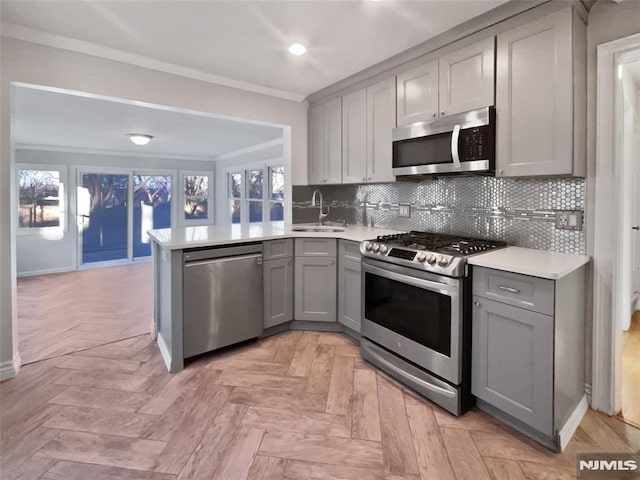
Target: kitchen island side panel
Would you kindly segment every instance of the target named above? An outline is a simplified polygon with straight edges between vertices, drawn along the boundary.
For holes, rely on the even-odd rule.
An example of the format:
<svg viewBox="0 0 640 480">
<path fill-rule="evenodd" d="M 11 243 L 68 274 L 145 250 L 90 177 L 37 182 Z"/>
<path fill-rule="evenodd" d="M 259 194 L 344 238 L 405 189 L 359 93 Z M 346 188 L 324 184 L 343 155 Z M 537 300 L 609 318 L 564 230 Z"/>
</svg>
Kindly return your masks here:
<svg viewBox="0 0 640 480">
<path fill-rule="evenodd" d="M 154 301 L 154 310 L 158 345 L 168 370 L 173 373 L 182 370 L 184 365 L 183 356 L 183 290 L 182 250 L 166 250 L 153 241 L 154 259 L 154 289 L 156 293 Z"/>
</svg>

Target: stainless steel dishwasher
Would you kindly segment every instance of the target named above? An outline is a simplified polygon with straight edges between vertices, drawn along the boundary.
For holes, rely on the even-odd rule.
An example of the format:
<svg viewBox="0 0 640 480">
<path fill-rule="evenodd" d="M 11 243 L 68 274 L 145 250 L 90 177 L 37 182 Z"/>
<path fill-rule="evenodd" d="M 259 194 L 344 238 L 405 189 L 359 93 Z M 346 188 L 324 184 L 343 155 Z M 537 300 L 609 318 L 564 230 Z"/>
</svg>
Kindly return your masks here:
<svg viewBox="0 0 640 480">
<path fill-rule="evenodd" d="M 187 358 L 259 336 L 263 330 L 263 285 L 262 244 L 248 244 L 235 246 L 183 252 L 184 267 L 183 288 L 184 357 Z"/>
</svg>

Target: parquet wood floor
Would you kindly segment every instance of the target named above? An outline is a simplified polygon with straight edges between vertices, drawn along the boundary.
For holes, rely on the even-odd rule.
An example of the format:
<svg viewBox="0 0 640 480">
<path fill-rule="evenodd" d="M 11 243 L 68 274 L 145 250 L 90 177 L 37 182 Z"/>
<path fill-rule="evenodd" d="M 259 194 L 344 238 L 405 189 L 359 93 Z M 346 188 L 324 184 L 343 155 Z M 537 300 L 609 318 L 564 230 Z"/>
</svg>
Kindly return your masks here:
<svg viewBox="0 0 640 480">
<path fill-rule="evenodd" d="M 631 327 L 628 331 L 623 333 L 622 375 L 622 406 L 621 417 L 630 423 L 640 428 L 640 311 L 636 311 L 632 318 Z"/>
<path fill-rule="evenodd" d="M 19 350 L 23 365 L 48 358 L 124 339 L 149 332 L 153 311 L 153 263 L 147 262 L 128 265 L 100 268 L 64 273 L 18 278 L 18 328 Z"/>
<path fill-rule="evenodd" d="M 458 419 L 403 387 L 361 359 L 354 341 L 340 334 L 293 331 L 201 358 L 173 376 L 166 372 L 156 345 L 145 335 L 38 362 L 24 367 L 19 376 L 0 384 L 1 479 L 140 480 L 384 480 L 575 479 L 575 455 L 580 450 L 640 449 L 640 432 L 619 420 L 589 411 L 565 453 L 556 455 L 476 409 Z"/>
</svg>

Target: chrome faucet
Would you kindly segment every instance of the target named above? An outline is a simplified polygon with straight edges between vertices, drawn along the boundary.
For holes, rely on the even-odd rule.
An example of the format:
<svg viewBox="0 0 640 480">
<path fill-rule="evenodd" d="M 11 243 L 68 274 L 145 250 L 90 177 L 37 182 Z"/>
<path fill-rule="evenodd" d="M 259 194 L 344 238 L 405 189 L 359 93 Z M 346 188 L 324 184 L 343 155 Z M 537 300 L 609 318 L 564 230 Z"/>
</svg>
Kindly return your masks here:
<svg viewBox="0 0 640 480">
<path fill-rule="evenodd" d="M 311 207 L 319 206 L 319 224 L 324 226 L 324 221 L 328 216 L 329 212 L 329 208 L 327 205 L 327 210 L 324 214 L 323 199 L 322 194 L 317 188 L 313 193 L 311 201 Z M 318 201 L 318 195 L 319 197 L 319 204 Z"/>
</svg>

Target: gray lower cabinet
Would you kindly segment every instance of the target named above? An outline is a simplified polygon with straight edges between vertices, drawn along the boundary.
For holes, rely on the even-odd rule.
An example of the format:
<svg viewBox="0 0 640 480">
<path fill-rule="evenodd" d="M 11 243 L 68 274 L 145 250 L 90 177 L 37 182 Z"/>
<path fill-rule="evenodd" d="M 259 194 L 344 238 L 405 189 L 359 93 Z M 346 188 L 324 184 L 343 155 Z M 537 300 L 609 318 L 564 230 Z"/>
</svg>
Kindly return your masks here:
<svg viewBox="0 0 640 480">
<path fill-rule="evenodd" d="M 473 366 L 472 389 L 473 394 L 497 408 L 545 434 L 551 436 L 553 431 L 553 317 L 480 297 L 474 295 L 473 326 Z"/>
<path fill-rule="evenodd" d="M 338 285 L 338 321 L 347 327 L 359 333 L 361 329 L 361 299 L 362 295 L 361 288 L 362 283 L 361 278 L 361 265 L 360 261 L 354 261 L 341 257 L 339 260 Z"/>
<path fill-rule="evenodd" d="M 337 266 L 335 257 L 295 256 L 295 294 L 294 311 L 296 320 L 335 322 L 337 315 L 336 301 L 337 281 Z"/>
<path fill-rule="evenodd" d="M 586 404 L 584 381 L 586 312 L 584 298 L 586 266 L 556 280 L 552 280 L 487 268 L 473 267 L 472 347 L 472 392 L 477 398 L 479 407 L 553 449 L 562 450 L 572 434 L 569 419 Z"/>
<path fill-rule="evenodd" d="M 264 329 L 269 328 L 293 320 L 293 257 L 265 261 L 263 264 L 264 286 Z"/>
</svg>

